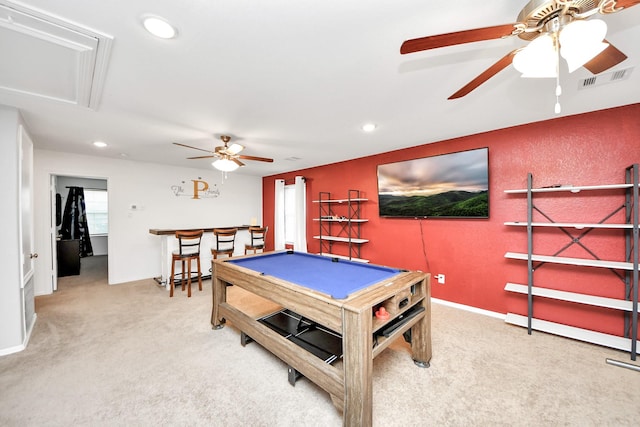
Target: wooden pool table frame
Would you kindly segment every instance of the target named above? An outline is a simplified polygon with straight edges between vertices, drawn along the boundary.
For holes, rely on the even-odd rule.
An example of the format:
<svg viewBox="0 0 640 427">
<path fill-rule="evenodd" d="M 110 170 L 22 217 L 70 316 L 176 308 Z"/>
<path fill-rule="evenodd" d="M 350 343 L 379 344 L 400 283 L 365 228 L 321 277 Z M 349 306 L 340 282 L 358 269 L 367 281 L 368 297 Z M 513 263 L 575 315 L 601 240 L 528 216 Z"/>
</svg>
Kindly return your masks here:
<svg viewBox="0 0 640 427">
<path fill-rule="evenodd" d="M 372 422 L 372 371 L 373 359 L 395 340 L 411 329 L 412 358 L 418 366 L 427 367 L 432 355 L 431 339 L 430 274 L 414 271 L 402 272 L 357 292 L 344 299 L 335 299 L 306 287 L 301 286 L 236 265 L 227 259 L 212 260 L 212 283 L 213 305 L 211 322 L 214 329 L 219 329 L 228 321 L 283 361 L 330 394 L 334 405 L 343 412 L 343 426 L 370 426 Z M 226 290 L 228 284 L 232 284 L 289 309 L 342 335 L 343 345 L 343 361 L 341 367 L 329 364 L 290 341 L 228 302 Z M 413 306 L 424 306 L 425 310 L 409 320 L 387 337 L 375 333 Z M 383 304 L 392 315 L 390 319 L 382 321 L 374 316 L 374 310 Z M 410 301 L 399 308 L 397 302 L 399 297 Z M 377 339 L 374 347 L 374 333 Z"/>
</svg>

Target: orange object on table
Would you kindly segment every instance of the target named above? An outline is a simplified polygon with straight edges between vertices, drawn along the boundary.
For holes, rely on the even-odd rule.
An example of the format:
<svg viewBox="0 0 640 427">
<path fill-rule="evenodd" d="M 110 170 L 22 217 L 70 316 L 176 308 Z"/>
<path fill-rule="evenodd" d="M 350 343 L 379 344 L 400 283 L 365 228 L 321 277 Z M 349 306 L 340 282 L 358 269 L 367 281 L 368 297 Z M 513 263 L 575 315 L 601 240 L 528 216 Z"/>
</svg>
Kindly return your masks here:
<svg viewBox="0 0 640 427">
<path fill-rule="evenodd" d="M 386 320 L 389 319 L 390 315 L 386 310 L 385 307 L 381 307 L 375 312 L 375 316 L 380 319 L 382 320 Z"/>
</svg>

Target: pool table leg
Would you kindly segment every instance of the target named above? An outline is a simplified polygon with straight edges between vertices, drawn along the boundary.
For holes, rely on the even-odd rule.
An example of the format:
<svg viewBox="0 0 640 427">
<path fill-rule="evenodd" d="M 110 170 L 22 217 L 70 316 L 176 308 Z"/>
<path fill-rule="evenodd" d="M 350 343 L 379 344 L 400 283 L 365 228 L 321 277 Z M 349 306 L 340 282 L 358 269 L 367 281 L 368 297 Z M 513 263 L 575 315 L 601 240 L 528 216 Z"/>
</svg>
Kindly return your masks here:
<svg viewBox="0 0 640 427">
<path fill-rule="evenodd" d="M 372 426 L 372 367 L 373 363 L 372 352 L 373 343 L 372 332 L 372 322 L 371 309 L 359 312 L 343 309 L 343 356 L 344 378 L 344 403 L 343 426 Z"/>
<path fill-rule="evenodd" d="M 412 357 L 416 365 L 424 368 L 428 367 L 432 356 L 431 331 L 431 303 L 429 278 L 427 278 L 425 288 L 425 297 L 422 302 L 425 308 L 425 314 L 422 319 L 415 324 L 411 329 L 411 339 Z"/>
<path fill-rule="evenodd" d="M 212 312 L 211 319 L 212 329 L 220 329 L 224 327 L 225 320 L 224 318 L 220 319 L 219 312 L 219 304 L 226 302 L 226 283 L 219 279 L 214 275 L 212 278 Z"/>
</svg>

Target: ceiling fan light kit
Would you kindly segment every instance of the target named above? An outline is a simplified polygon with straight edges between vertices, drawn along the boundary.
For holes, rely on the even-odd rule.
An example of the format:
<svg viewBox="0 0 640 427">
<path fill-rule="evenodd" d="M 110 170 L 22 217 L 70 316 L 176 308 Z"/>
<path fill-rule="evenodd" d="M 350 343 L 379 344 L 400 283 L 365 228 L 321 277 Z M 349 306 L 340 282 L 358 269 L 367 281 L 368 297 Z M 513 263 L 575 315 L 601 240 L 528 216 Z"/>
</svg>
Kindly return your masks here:
<svg viewBox="0 0 640 427">
<path fill-rule="evenodd" d="M 455 99 L 465 96 L 511 64 L 522 73 L 522 77 L 541 78 L 557 78 L 556 95 L 558 97 L 561 91 L 559 83 L 559 56 L 566 59 L 570 73 L 582 66 L 595 75 L 601 73 L 625 61 L 628 57 L 604 39 L 607 31 L 607 24 L 599 19 L 588 19 L 597 14 L 605 15 L 618 12 L 640 4 L 640 0 L 532 0 L 524 6 L 514 23 L 474 29 L 407 40 L 401 45 L 400 54 L 406 54 L 474 42 L 517 36 L 530 43 L 523 48 L 518 48 L 507 54 L 448 98 Z M 556 102 L 556 112 L 560 112 L 559 102 Z"/>
<path fill-rule="evenodd" d="M 232 143 L 227 149 L 226 151 L 232 155 L 238 154 L 238 153 L 244 149 L 244 146 L 241 145 L 236 143 Z"/>
<path fill-rule="evenodd" d="M 522 73 L 522 77 L 532 77 L 537 78 L 556 77 L 556 65 L 558 48 L 562 57 L 567 61 L 569 72 L 573 72 L 601 53 L 609 45 L 603 42 L 607 29 L 606 23 L 598 18 L 588 21 L 572 21 L 557 32 L 543 33 L 514 55 L 513 64 L 516 69 Z"/>
<path fill-rule="evenodd" d="M 239 165 L 231 160 L 226 158 L 222 158 L 212 162 L 212 166 L 221 171 L 226 172 L 230 172 L 234 171 L 238 169 Z"/>
<path fill-rule="evenodd" d="M 209 155 L 203 156 L 190 157 L 187 159 L 203 159 L 216 158 L 218 159 L 211 163 L 214 168 L 224 172 L 230 172 L 234 171 L 240 167 L 245 165 L 239 159 L 266 162 L 273 162 L 273 159 L 239 154 L 245 147 L 242 145 L 235 143 L 229 144 L 231 137 L 227 135 L 221 135 L 220 138 L 224 145 L 215 147 L 213 151 L 174 142 L 175 145 L 206 152 Z"/>
<path fill-rule="evenodd" d="M 567 62 L 569 67 L 569 72 L 573 72 L 601 53 L 609 44 L 603 42 L 607 29 L 607 24 L 602 20 L 598 19 L 594 19 L 589 21 L 574 21 L 563 28 L 559 35 L 560 49 L 560 53 Z"/>
<path fill-rule="evenodd" d="M 515 69 L 521 73 L 523 78 L 555 78 L 557 74 L 556 66 L 557 56 L 553 38 L 547 34 L 542 34 L 531 42 L 524 48 L 516 53 L 513 59 L 513 65 Z"/>
</svg>

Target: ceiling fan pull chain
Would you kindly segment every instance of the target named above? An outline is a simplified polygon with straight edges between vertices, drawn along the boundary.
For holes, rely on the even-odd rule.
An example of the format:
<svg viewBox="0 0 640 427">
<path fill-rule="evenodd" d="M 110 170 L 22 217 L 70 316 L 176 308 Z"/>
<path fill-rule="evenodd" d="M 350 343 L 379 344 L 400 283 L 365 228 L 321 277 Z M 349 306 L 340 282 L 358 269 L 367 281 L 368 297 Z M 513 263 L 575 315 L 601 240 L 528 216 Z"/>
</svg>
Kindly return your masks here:
<svg viewBox="0 0 640 427">
<path fill-rule="evenodd" d="M 562 90 L 560 84 L 560 55 L 559 42 L 558 37 L 556 32 L 554 39 L 554 44 L 556 52 L 556 88 L 555 92 L 556 96 L 556 103 L 554 109 L 555 114 L 559 114 L 561 112 L 561 108 L 559 100 L 560 94 L 561 96 Z"/>
</svg>

